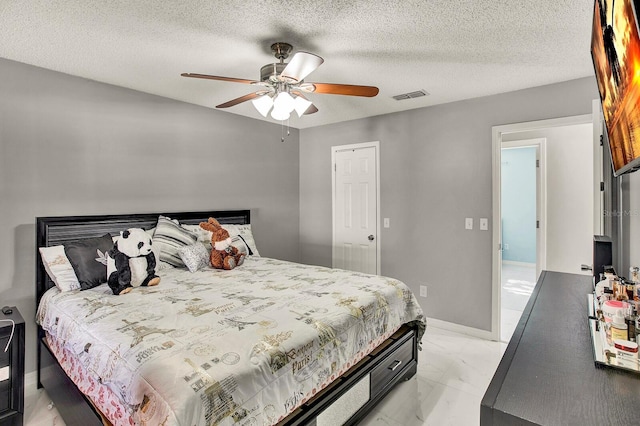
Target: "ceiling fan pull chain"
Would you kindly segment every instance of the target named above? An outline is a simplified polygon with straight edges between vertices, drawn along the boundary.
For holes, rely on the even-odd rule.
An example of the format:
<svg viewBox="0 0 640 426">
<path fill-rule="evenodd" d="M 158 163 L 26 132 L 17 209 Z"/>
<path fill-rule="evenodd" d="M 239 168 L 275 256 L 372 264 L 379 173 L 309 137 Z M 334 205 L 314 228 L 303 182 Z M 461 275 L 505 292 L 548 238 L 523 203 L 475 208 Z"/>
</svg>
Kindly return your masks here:
<svg viewBox="0 0 640 426">
<path fill-rule="evenodd" d="M 284 120 L 282 120 L 281 123 L 281 142 L 283 142 L 285 141 L 284 128 Z M 288 118 L 287 121 L 287 131 L 286 136 L 289 136 L 290 134 L 290 128 L 289 124 L 290 122 Z"/>
</svg>

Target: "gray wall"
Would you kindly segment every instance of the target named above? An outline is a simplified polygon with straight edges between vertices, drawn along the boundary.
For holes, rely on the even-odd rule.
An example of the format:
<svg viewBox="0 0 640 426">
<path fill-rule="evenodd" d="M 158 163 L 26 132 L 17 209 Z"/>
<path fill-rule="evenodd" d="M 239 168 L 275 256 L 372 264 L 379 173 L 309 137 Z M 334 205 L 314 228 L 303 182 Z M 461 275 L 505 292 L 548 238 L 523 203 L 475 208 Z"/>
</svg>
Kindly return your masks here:
<svg viewBox="0 0 640 426">
<path fill-rule="evenodd" d="M 35 217 L 44 216 L 251 208 L 254 233 L 261 255 L 295 261 L 299 260 L 299 149 L 299 132 L 293 129 L 286 142 L 280 143 L 281 125 L 246 118 L 0 59 L 0 305 L 17 305 L 27 323 L 26 372 L 35 370 Z"/>
<path fill-rule="evenodd" d="M 331 266 L 331 146 L 380 140 L 381 150 L 381 216 L 391 218 L 391 228 L 382 230 L 382 274 L 404 280 L 417 295 L 420 284 L 428 284 L 428 299 L 419 298 L 428 317 L 489 331 L 491 324 L 491 232 L 478 231 L 478 217 L 492 218 L 492 153 L 491 130 L 492 126 L 591 113 L 592 100 L 598 98 L 595 78 L 584 78 L 567 82 L 497 95 L 302 130 L 300 134 L 300 260 L 305 263 Z M 469 232 L 464 229 L 464 217 L 474 217 L 475 229 Z"/>
</svg>

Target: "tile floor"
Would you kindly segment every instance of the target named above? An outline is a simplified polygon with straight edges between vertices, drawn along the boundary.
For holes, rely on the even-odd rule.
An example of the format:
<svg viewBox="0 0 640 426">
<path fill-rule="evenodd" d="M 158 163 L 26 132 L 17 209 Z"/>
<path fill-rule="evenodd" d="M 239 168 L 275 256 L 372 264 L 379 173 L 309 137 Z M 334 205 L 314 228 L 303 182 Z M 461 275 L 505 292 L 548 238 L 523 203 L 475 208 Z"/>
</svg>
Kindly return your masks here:
<svg viewBox="0 0 640 426">
<path fill-rule="evenodd" d="M 423 349 L 419 354 L 418 372 L 412 379 L 397 386 L 360 425 L 370 426 L 417 426 L 421 425 L 454 426 L 479 426 L 480 402 L 506 348 L 506 343 L 488 341 L 428 326 L 423 342 Z M 55 408 L 48 409 L 49 399 L 45 392 L 33 389 L 25 394 L 25 426 L 60 426 L 65 424 Z"/>
<path fill-rule="evenodd" d="M 418 373 L 410 380 L 396 387 L 360 425 L 409 426 L 429 425 L 438 426 L 479 426 L 481 400 L 506 348 L 506 343 L 488 341 L 432 327 L 428 328 L 423 343 L 423 350 L 419 355 Z"/>
<path fill-rule="evenodd" d="M 519 265 L 503 263 L 501 277 L 502 281 L 501 298 L 501 340 L 505 342 L 509 341 L 533 290 L 537 280 L 535 266 Z"/>
</svg>

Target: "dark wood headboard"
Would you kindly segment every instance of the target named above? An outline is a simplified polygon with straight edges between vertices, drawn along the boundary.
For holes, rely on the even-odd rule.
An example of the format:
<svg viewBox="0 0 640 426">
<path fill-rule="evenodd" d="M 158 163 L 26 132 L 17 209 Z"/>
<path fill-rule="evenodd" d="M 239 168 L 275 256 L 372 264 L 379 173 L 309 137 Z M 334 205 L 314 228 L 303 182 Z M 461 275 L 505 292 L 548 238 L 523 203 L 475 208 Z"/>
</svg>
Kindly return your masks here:
<svg viewBox="0 0 640 426">
<path fill-rule="evenodd" d="M 156 226 L 158 216 L 161 215 L 176 219 L 185 224 L 197 224 L 202 221 L 206 221 L 210 217 L 214 217 L 222 224 L 250 224 L 250 210 L 234 210 L 228 211 L 178 212 L 133 214 L 94 216 L 78 216 L 40 217 L 36 218 L 36 309 L 43 294 L 54 285 L 45 271 L 38 248 L 59 245 L 82 238 L 98 237 L 108 233 L 116 235 L 123 230 L 134 227 L 146 229 L 150 229 Z"/>
</svg>

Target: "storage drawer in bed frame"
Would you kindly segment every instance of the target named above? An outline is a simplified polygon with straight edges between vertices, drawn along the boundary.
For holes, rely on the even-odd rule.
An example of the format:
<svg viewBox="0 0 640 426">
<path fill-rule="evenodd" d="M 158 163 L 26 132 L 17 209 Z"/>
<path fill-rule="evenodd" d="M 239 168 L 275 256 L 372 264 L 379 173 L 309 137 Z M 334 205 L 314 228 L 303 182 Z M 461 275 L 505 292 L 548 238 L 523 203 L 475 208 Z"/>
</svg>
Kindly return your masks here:
<svg viewBox="0 0 640 426">
<path fill-rule="evenodd" d="M 417 371 L 417 339 L 416 330 L 404 324 L 398 331 L 362 360 L 282 421 L 278 426 L 295 426 L 299 425 L 316 426 L 316 416 L 322 416 L 322 412 L 348 392 L 355 385 L 368 375 L 370 385 L 368 402 L 362 405 L 343 425 L 355 425 L 364 418 L 383 397 L 387 395 L 394 386 L 403 380 L 409 380 Z"/>
<path fill-rule="evenodd" d="M 371 383 L 371 395 L 375 396 L 379 393 L 384 391 L 389 384 L 394 383 L 394 379 L 402 373 L 404 367 L 417 357 L 414 351 L 414 342 L 409 338 L 398 346 L 394 349 L 387 356 L 383 357 L 382 361 L 372 370 L 370 379 Z"/>
</svg>

